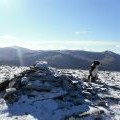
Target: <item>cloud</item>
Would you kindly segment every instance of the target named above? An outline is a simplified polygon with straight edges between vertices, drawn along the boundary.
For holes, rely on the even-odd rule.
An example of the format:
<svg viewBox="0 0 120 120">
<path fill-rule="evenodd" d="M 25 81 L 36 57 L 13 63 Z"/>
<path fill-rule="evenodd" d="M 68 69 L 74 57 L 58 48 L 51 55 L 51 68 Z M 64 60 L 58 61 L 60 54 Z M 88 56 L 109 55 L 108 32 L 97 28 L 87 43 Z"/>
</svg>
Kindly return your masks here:
<svg viewBox="0 0 120 120">
<path fill-rule="evenodd" d="M 74 41 L 67 40 L 65 41 L 42 41 L 34 42 L 36 41 L 28 42 L 26 40 L 26 43 L 25 41 L 23 45 L 23 42 L 22 42 L 18 44 L 24 47 L 27 47 L 31 49 L 47 50 L 57 50 L 55 49 L 60 50 L 68 49 L 75 50 L 83 50 L 98 51 L 113 50 L 113 49 L 114 47 L 115 49 L 115 45 L 120 45 L 120 43 L 119 42 L 111 41 L 99 41 L 95 40 L 97 41 L 93 40 L 82 40 L 76 41 L 78 40 Z M 117 51 L 117 49 L 116 49 L 113 51 Z"/>
<path fill-rule="evenodd" d="M 77 35 L 81 34 L 84 35 L 89 33 L 89 31 L 85 30 L 81 31 L 77 31 L 73 34 Z"/>
<path fill-rule="evenodd" d="M 0 47 L 4 47 L 16 45 L 20 45 L 19 44 L 21 40 L 16 37 L 16 36 L 9 34 L 3 34 L 5 35 L 0 35 Z"/>
<path fill-rule="evenodd" d="M 9 34 L 5 34 L 5 35 L 0 36 L 1 39 L 6 40 L 14 40 L 18 39 L 14 36 Z"/>
<path fill-rule="evenodd" d="M 120 48 L 120 45 L 117 45 L 114 47 L 119 48 Z"/>
<path fill-rule="evenodd" d="M 98 51 L 98 52 L 107 50 L 111 50 L 117 53 L 120 53 L 120 49 L 119 51 L 120 46 L 120 42 L 118 41 L 114 41 L 98 40 L 63 40 L 65 41 L 61 40 L 62 41 L 58 40 L 53 41 L 47 40 L 43 40 L 45 41 L 39 40 L 25 40 L 21 39 L 21 40 L 15 37 L 8 36 L 6 37 L 7 36 L 3 37 L 8 39 L 0 41 L 0 47 L 13 46 L 15 45 L 31 49 L 36 50 L 79 50 L 94 51 Z M 13 38 L 16 38 L 16 40 L 13 40 Z"/>
</svg>

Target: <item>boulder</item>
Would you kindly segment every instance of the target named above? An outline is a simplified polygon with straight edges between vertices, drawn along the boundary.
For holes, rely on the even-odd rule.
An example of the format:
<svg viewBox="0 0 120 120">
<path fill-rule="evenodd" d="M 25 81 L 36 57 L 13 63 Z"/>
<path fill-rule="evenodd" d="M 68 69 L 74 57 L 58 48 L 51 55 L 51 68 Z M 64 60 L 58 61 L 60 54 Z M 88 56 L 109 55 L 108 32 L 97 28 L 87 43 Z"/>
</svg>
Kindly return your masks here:
<svg viewBox="0 0 120 120">
<path fill-rule="evenodd" d="M 104 109 L 103 109 L 99 107 L 89 107 L 89 110 L 80 114 L 79 113 L 79 118 L 82 119 L 84 119 L 84 117 L 91 116 L 92 116 L 94 120 L 95 120 L 96 117 L 96 119 L 97 120 L 97 118 L 102 118 L 100 116 L 105 113 Z"/>
<path fill-rule="evenodd" d="M 14 88 L 19 89 L 21 84 L 21 78 L 13 78 L 9 83 L 8 88 Z"/>
<path fill-rule="evenodd" d="M 105 101 L 99 101 L 97 105 L 99 106 L 106 107 L 107 107 L 108 103 Z"/>
<path fill-rule="evenodd" d="M 0 91 L 4 91 L 9 84 L 9 80 L 5 80 L 1 82 L 0 85 Z"/>
<path fill-rule="evenodd" d="M 100 88 L 100 92 L 107 92 L 109 90 L 106 88 L 102 88 L 104 87 Z"/>
<path fill-rule="evenodd" d="M 22 72 L 21 75 L 24 76 L 25 74 L 29 75 L 35 72 L 36 72 L 36 70 L 32 68 L 33 69 L 27 70 Z"/>
<path fill-rule="evenodd" d="M 92 100 L 92 94 L 91 93 L 86 91 L 82 91 L 82 95 L 86 98 L 90 100 L 91 98 Z"/>
<path fill-rule="evenodd" d="M 48 70 L 49 69 L 48 64 L 46 61 L 40 61 L 36 63 L 35 67 L 42 70 Z"/>
<path fill-rule="evenodd" d="M 6 93 L 11 94 L 15 92 L 16 92 L 16 88 L 8 88 L 7 90 L 6 88 Z"/>
<path fill-rule="evenodd" d="M 21 85 L 27 85 L 27 84 L 29 80 L 27 77 L 22 77 L 21 81 Z"/>
<path fill-rule="evenodd" d="M 4 99 L 10 102 L 13 102 L 16 98 L 16 94 L 15 96 L 16 90 L 15 88 L 9 88 L 7 89 L 6 90 L 6 91 L 3 97 Z"/>
<path fill-rule="evenodd" d="M 48 92 L 52 89 L 51 88 L 44 86 L 35 85 L 31 84 L 29 84 L 25 86 L 24 85 L 23 89 L 34 90 L 41 92 L 44 92 L 42 91 L 47 92 Z"/>
<path fill-rule="evenodd" d="M 91 93 L 92 93 L 94 89 L 92 88 L 86 88 L 87 91 Z"/>
<path fill-rule="evenodd" d="M 66 90 L 74 90 L 75 88 L 76 87 L 72 84 L 71 84 L 69 80 L 63 80 L 62 83 L 63 88 Z"/>
</svg>

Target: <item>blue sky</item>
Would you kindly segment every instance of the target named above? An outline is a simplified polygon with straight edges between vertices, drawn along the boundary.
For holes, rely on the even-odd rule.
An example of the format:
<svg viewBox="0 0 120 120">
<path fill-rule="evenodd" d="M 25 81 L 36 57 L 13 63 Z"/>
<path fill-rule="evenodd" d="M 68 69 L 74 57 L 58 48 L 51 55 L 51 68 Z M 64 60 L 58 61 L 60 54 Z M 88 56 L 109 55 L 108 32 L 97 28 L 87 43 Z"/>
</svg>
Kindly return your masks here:
<svg viewBox="0 0 120 120">
<path fill-rule="evenodd" d="M 0 47 L 11 46 L 16 45 L 33 49 L 78 49 L 83 50 L 98 51 L 111 50 L 120 53 L 120 12 L 120 0 L 0 0 Z"/>
</svg>

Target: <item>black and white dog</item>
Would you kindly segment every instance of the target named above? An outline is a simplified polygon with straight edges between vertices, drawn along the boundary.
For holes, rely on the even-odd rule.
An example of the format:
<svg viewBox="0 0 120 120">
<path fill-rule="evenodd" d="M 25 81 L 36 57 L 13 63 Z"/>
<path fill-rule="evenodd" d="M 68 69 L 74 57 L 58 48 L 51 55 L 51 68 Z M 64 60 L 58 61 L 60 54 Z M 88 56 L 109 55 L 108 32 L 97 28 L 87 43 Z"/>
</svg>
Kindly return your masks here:
<svg viewBox="0 0 120 120">
<path fill-rule="evenodd" d="M 92 82 L 95 82 L 96 81 L 98 77 L 97 72 L 98 74 L 98 67 L 100 66 L 100 62 L 98 61 L 94 61 L 91 66 L 89 71 L 88 80 Z"/>
</svg>

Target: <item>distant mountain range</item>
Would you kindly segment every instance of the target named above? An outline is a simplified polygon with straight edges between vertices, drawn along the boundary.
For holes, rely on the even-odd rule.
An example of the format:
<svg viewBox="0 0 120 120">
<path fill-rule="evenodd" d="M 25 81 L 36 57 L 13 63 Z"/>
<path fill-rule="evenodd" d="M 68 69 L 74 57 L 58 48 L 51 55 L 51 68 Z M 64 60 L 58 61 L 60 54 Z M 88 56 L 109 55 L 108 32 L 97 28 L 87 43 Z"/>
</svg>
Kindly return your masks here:
<svg viewBox="0 0 120 120">
<path fill-rule="evenodd" d="M 102 64 L 101 69 L 102 70 L 119 71 L 120 71 L 120 55 L 110 51 L 100 52 L 93 52 L 74 50 L 52 50 L 48 51 L 36 50 L 32 50 L 16 46 L 12 47 L 10 47 L 0 48 L 0 65 L 15 65 L 20 66 L 20 65 L 24 66 L 33 65 L 36 61 L 40 60 L 44 60 L 47 61 L 50 66 L 59 68 L 84 69 L 89 69 L 90 64 L 91 66 L 92 61 L 96 60 L 100 60 Z"/>
</svg>

